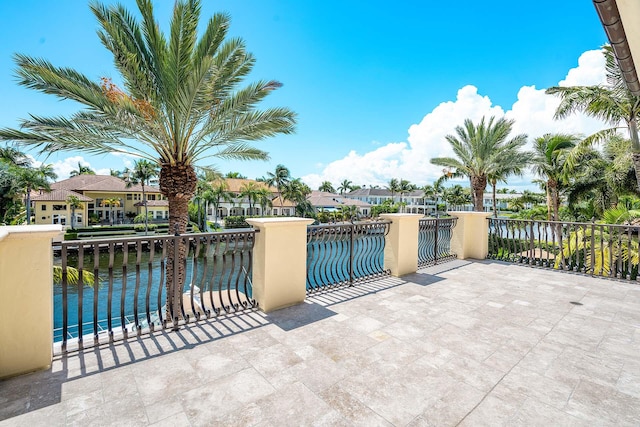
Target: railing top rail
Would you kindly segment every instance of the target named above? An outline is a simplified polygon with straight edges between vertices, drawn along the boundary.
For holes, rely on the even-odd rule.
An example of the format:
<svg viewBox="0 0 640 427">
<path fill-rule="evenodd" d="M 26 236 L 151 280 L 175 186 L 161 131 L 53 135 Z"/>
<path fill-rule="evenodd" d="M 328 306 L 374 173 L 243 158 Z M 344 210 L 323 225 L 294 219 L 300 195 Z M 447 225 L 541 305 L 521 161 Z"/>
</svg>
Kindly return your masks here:
<svg viewBox="0 0 640 427">
<path fill-rule="evenodd" d="M 330 224 L 310 225 L 306 228 L 315 230 L 320 229 L 327 229 L 339 227 L 347 227 L 367 225 L 382 225 L 391 224 L 391 221 L 387 220 L 381 220 L 377 221 L 365 221 L 347 222 L 343 222 Z"/>
<path fill-rule="evenodd" d="M 152 234 L 144 236 L 141 235 L 106 238 L 101 238 L 81 240 L 65 240 L 61 242 L 53 242 L 52 246 L 87 245 L 93 245 L 97 244 L 102 245 L 114 243 L 145 241 L 151 241 L 149 240 L 160 241 L 173 239 L 176 237 L 187 238 L 192 239 L 211 236 L 228 236 L 254 234 L 259 232 L 259 230 L 251 228 L 244 228 L 240 229 L 232 229 L 224 231 L 214 232 L 208 232 L 181 234 L 179 237 L 172 234 L 164 234 L 160 235 L 156 234 Z"/>
<path fill-rule="evenodd" d="M 490 217 L 489 220 L 492 221 L 497 221 L 527 223 L 538 223 L 552 225 L 560 225 L 583 226 L 602 226 L 627 229 L 630 228 L 636 229 L 640 229 L 640 225 L 622 224 L 608 224 L 596 222 L 582 222 L 560 221 L 538 220 L 525 219 L 503 218 L 494 218 Z"/>
</svg>

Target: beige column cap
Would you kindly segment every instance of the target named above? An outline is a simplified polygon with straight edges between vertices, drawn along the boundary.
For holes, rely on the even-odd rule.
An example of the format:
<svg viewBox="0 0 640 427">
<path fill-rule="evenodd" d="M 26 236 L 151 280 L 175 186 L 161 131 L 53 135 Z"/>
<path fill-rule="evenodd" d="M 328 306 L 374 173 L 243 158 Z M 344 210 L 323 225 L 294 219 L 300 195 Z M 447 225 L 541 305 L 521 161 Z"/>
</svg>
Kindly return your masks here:
<svg viewBox="0 0 640 427">
<path fill-rule="evenodd" d="M 62 225 L 58 224 L 54 224 L 50 225 L 30 225 L 4 226 L 0 227 L 0 241 L 6 238 L 18 238 L 22 239 L 29 238 L 52 238 L 58 236 L 62 233 Z"/>
<path fill-rule="evenodd" d="M 482 217 L 487 218 L 491 217 L 494 214 L 491 212 L 487 212 L 465 211 L 447 211 L 448 214 L 455 217 L 459 217 L 470 216 L 468 217 L 478 216 Z"/>
<path fill-rule="evenodd" d="M 392 219 L 409 218 L 413 218 L 417 217 L 421 218 L 425 216 L 422 214 L 402 213 L 383 213 L 385 214 L 380 214 L 380 217 L 386 219 Z"/>
<path fill-rule="evenodd" d="M 250 218 L 244 219 L 247 223 L 256 227 L 261 228 L 279 227 L 295 225 L 308 225 L 313 223 L 314 219 L 307 218 L 291 217 L 276 217 L 274 218 Z"/>
</svg>

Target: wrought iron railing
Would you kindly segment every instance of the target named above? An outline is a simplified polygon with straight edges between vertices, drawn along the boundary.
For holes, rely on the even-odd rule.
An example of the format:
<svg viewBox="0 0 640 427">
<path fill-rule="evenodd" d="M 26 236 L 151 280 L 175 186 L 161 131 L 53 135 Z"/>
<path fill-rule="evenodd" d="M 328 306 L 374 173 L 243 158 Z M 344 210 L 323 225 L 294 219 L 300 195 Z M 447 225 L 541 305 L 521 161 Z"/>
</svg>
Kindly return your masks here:
<svg viewBox="0 0 640 427">
<path fill-rule="evenodd" d="M 358 282 L 388 275 L 390 271 L 384 270 L 384 257 L 385 237 L 389 231 L 389 221 L 353 223 L 313 226 L 307 228 L 307 293 L 312 292 L 336 286 L 351 285 Z"/>
<path fill-rule="evenodd" d="M 457 218 L 427 218 L 419 220 L 418 246 L 418 266 L 423 267 L 451 260 L 456 258 L 456 254 L 451 252 L 451 241 L 452 231 L 456 224 Z"/>
<path fill-rule="evenodd" d="M 541 221 L 504 219 L 491 219 L 489 221 L 489 258 L 583 273 L 596 276 L 633 280 L 638 280 L 638 271 L 639 257 L 638 243 L 640 235 L 640 227 L 628 225 L 615 225 L 609 224 Z"/>
<path fill-rule="evenodd" d="M 54 246 L 54 264 L 61 269 L 61 283 L 54 286 L 54 342 L 60 342 L 62 351 L 66 351 L 68 343 L 72 340 L 81 348 L 92 340 L 94 344 L 153 331 L 158 328 L 175 327 L 182 323 L 196 321 L 256 307 L 251 285 L 252 252 L 255 235 L 254 230 L 237 230 L 232 232 L 192 234 L 177 236 L 154 236 L 82 241 L 65 241 Z M 167 294 L 173 296 L 167 305 Z"/>
</svg>

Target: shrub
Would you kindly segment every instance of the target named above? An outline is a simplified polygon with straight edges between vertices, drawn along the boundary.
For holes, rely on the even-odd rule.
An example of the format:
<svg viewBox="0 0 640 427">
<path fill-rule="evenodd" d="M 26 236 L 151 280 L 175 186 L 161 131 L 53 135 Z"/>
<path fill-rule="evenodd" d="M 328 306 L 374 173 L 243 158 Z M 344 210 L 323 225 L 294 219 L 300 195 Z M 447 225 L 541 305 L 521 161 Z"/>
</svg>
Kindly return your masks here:
<svg viewBox="0 0 640 427">
<path fill-rule="evenodd" d="M 144 213 L 143 213 L 136 215 L 135 218 L 134 217 L 133 222 L 137 224 L 140 223 L 144 223 L 145 219 L 145 217 Z M 149 213 L 147 216 L 147 221 L 150 222 L 154 220 L 153 214 Z"/>
<path fill-rule="evenodd" d="M 249 228 L 250 226 L 245 220 L 245 216 L 229 216 L 225 218 L 225 229 L 244 228 Z"/>
<path fill-rule="evenodd" d="M 143 224 L 137 224 L 134 226 L 134 230 L 138 232 L 144 231 L 145 229 L 145 225 Z M 149 223 L 147 227 L 148 231 L 154 231 L 158 228 L 157 224 L 153 223 Z"/>
</svg>

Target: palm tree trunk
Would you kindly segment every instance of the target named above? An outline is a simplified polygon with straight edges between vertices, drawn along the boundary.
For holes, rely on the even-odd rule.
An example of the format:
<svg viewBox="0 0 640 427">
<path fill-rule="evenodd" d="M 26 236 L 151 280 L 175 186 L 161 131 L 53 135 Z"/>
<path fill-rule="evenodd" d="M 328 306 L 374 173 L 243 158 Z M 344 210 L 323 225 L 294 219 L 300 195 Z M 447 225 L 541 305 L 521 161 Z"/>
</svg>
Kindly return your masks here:
<svg viewBox="0 0 640 427">
<path fill-rule="evenodd" d="M 497 209 L 496 190 L 496 184 L 497 184 L 495 180 L 493 180 L 491 181 L 492 189 L 492 199 L 493 207 L 494 217 L 497 218 Z"/>
<path fill-rule="evenodd" d="M 638 189 L 640 190 L 640 139 L 638 133 L 637 120 L 633 119 L 629 121 L 629 131 L 630 137 L 632 144 L 632 156 Z"/>
<path fill-rule="evenodd" d="M 27 187 L 26 196 L 26 212 L 27 218 L 26 218 L 28 226 L 30 223 L 31 225 L 31 208 L 30 203 L 31 205 L 31 199 L 30 197 L 31 189 L 28 185 Z"/>
<path fill-rule="evenodd" d="M 144 216 L 145 232 L 145 236 L 148 235 L 148 209 L 146 195 L 144 184 L 144 182 L 141 183 L 143 195 L 144 212 L 145 218 Z"/>
<path fill-rule="evenodd" d="M 487 180 L 486 176 L 471 176 L 471 186 L 473 195 L 474 211 L 480 212 L 484 212 L 483 200 L 484 194 L 484 190 L 486 187 Z"/>
<path fill-rule="evenodd" d="M 169 226 L 170 232 L 179 235 L 186 233 L 188 221 L 188 203 L 195 192 L 197 180 L 194 168 L 190 165 L 170 165 L 166 164 L 161 167 L 159 182 L 161 193 L 168 198 L 169 206 Z M 166 306 L 167 318 L 173 319 L 175 329 L 177 321 L 182 317 L 182 295 L 186 277 L 186 269 L 187 241 L 176 237 L 168 240 L 166 272 L 166 291 L 167 299 Z"/>
</svg>

